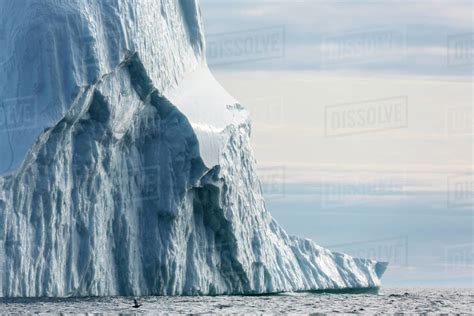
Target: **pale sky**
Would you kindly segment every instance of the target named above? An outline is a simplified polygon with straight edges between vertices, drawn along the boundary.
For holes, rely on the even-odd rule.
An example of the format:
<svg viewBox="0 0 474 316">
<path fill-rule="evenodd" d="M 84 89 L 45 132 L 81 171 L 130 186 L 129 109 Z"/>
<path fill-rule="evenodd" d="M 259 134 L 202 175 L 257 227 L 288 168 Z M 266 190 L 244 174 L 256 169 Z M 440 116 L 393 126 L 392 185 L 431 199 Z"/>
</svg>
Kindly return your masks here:
<svg viewBox="0 0 474 316">
<path fill-rule="evenodd" d="M 249 30 L 260 30 L 264 28 L 280 26 L 284 28 L 284 58 L 264 59 L 258 62 L 235 63 L 226 67 L 219 65 L 219 69 L 230 69 L 315 70 L 323 70 L 368 73 L 378 73 L 428 75 L 472 75 L 472 67 L 447 67 L 447 50 L 448 42 L 456 41 L 455 36 L 472 33 L 473 17 L 473 1 L 404 1 L 400 0 L 392 1 L 263 1 L 228 1 L 202 0 L 201 5 L 207 37 L 211 39 L 214 35 Z M 377 42 L 376 31 L 389 31 L 392 36 L 391 48 L 374 57 L 357 59 L 344 65 L 324 62 L 324 45 L 349 34 L 376 34 L 373 38 Z"/>
<path fill-rule="evenodd" d="M 219 82 L 252 113 L 252 140 L 269 209 L 281 224 L 292 233 L 312 238 L 324 246 L 335 246 L 339 250 L 395 262 L 385 277 L 386 285 L 450 285 L 473 286 L 474 252 L 473 229 L 473 90 L 472 75 L 474 67 L 473 28 L 473 1 L 224 1 L 203 0 L 201 6 L 206 33 L 209 65 Z"/>
<path fill-rule="evenodd" d="M 439 168 L 456 168 L 472 164 L 472 105 L 473 94 L 472 81 L 474 55 L 472 26 L 474 10 L 472 1 L 384 1 L 238 1 L 222 2 L 206 0 L 201 2 L 206 33 L 209 65 L 222 85 L 251 110 L 254 124 L 254 146 L 260 164 L 308 165 L 334 163 L 353 164 L 370 164 L 374 167 L 410 169 L 410 165 Z M 400 124 L 382 124 L 376 133 L 372 132 L 359 134 L 355 130 L 342 137 L 326 139 L 327 130 L 333 122 L 325 111 L 333 105 L 354 104 L 368 100 L 382 100 L 379 106 L 385 109 L 384 99 L 404 97 L 403 106 L 406 116 Z M 459 127 L 459 117 L 468 116 L 471 121 L 461 121 L 465 126 Z M 344 155 L 350 147 L 350 156 Z M 247 46 L 248 52 L 241 53 Z"/>
</svg>

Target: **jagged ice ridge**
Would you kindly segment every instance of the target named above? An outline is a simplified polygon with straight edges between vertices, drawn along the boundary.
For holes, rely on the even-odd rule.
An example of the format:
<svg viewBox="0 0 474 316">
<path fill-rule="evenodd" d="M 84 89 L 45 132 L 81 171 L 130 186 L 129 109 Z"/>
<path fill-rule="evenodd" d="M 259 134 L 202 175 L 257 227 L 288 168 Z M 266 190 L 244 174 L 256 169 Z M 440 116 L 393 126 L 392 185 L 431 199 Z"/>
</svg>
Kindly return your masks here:
<svg viewBox="0 0 474 316">
<path fill-rule="evenodd" d="M 309 240 L 289 236 L 275 221 L 265 207 L 256 173 L 256 164 L 249 144 L 250 124 L 248 112 L 216 82 L 206 65 L 203 30 L 198 4 L 193 1 L 116 0 L 112 1 L 78 0 L 13 0 L 0 2 L 0 14 L 6 35 L 0 49 L 0 88 L 4 117 L 3 126 L 0 130 L 0 202 L 2 271 L 2 296 L 179 295 L 252 294 L 330 289 L 377 288 L 387 264 L 328 251 Z M 18 125 L 8 113 L 27 107 L 34 110 L 32 124 Z"/>
</svg>

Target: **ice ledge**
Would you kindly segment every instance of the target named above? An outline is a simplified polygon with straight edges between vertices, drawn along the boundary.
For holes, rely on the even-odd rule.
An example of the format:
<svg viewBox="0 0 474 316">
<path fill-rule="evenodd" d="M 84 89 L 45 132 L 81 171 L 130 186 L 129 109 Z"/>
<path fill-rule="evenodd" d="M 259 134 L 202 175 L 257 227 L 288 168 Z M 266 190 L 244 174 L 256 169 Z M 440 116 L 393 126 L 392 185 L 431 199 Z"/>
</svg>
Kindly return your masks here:
<svg viewBox="0 0 474 316">
<path fill-rule="evenodd" d="M 225 144 L 226 139 L 225 135 L 227 127 L 232 126 L 238 127 L 238 126 L 250 124 L 248 111 L 219 84 L 205 64 L 201 64 L 198 68 L 186 75 L 180 82 L 177 87 L 165 91 L 164 94 L 188 119 L 195 130 L 200 146 L 201 156 L 208 167 L 211 168 L 219 164 L 219 156 Z"/>
</svg>

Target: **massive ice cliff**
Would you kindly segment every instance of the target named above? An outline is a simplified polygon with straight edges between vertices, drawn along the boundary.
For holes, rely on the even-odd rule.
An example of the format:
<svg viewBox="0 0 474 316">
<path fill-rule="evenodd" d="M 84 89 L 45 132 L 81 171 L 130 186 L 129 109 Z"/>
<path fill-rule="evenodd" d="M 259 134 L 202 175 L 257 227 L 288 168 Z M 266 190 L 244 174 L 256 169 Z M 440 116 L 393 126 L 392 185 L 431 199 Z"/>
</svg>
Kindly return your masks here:
<svg viewBox="0 0 474 316">
<path fill-rule="evenodd" d="M 0 26 L 4 35 L 0 40 L 0 222 L 2 270 L 1 290 L 2 296 L 174 295 L 263 293 L 377 287 L 387 264 L 328 251 L 309 240 L 290 236 L 274 221 L 265 207 L 255 170 L 256 166 L 249 143 L 250 127 L 248 112 L 217 83 L 208 70 L 204 56 L 204 37 L 198 5 L 194 1 L 112 0 L 0 0 Z"/>
</svg>

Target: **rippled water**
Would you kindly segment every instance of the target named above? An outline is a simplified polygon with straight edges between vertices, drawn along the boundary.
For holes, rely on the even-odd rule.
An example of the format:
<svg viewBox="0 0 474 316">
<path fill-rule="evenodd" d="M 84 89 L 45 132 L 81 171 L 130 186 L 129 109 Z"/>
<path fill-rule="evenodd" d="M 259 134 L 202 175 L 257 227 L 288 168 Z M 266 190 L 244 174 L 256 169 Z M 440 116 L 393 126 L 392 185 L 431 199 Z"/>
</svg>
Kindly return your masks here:
<svg viewBox="0 0 474 316">
<path fill-rule="evenodd" d="M 137 309 L 131 307 L 133 299 L 125 297 L 66 299 L 3 299 L 0 303 L 0 313 L 63 313 L 68 314 L 165 313 L 173 314 L 182 313 L 202 314 L 217 313 L 306 313 L 429 313 L 474 313 L 474 289 L 418 288 L 386 288 L 380 290 L 379 294 L 333 294 L 291 293 L 268 296 L 230 296 L 208 297 L 148 297 L 140 299 L 141 307 Z"/>
</svg>

